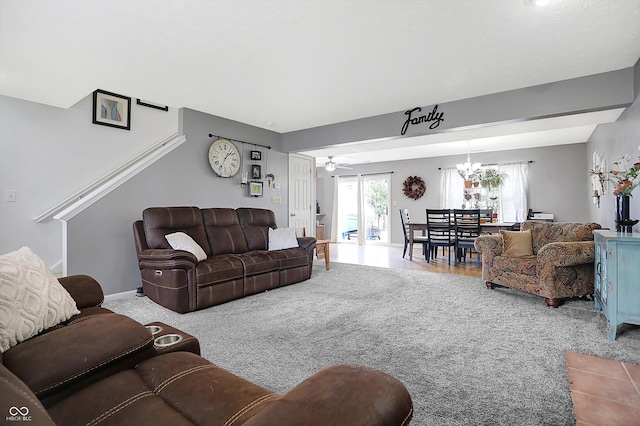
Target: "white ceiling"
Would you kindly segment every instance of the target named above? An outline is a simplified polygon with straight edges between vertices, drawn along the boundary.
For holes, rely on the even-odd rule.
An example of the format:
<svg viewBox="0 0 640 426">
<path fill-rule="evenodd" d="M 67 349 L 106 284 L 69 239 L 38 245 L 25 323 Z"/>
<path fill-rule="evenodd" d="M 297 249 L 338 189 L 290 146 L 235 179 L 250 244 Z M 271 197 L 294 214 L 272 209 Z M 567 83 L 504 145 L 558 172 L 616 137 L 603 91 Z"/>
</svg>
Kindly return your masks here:
<svg viewBox="0 0 640 426">
<path fill-rule="evenodd" d="M 98 88 L 176 107 L 186 107 L 282 133 L 429 105 L 605 72 L 634 66 L 640 56 L 640 0 L 553 0 L 545 7 L 530 6 L 530 0 L 326 0 L 308 1 L 286 0 L 185 1 L 169 0 L 0 0 L 0 94 L 65 108 L 70 107 Z M 410 157 L 467 152 L 467 139 L 473 139 L 472 151 L 502 149 L 498 143 L 509 134 L 509 147 L 585 142 L 598 123 L 614 121 L 621 112 L 589 114 L 566 123 L 561 118 L 402 140 L 405 152 L 388 150 L 400 146 L 398 140 L 356 145 L 311 153 L 316 156 L 343 156 L 351 163 L 386 160 L 407 156 L 406 143 L 420 146 L 419 152 L 412 148 Z"/>
</svg>

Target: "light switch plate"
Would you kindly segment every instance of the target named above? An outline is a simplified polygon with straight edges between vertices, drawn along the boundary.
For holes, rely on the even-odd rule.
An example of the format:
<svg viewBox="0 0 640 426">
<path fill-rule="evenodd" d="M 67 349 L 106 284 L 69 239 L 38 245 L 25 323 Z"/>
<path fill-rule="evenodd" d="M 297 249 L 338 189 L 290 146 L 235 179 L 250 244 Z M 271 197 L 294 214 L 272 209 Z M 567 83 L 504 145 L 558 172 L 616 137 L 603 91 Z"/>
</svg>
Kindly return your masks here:
<svg viewBox="0 0 640 426">
<path fill-rule="evenodd" d="M 281 204 L 281 197 L 279 196 L 272 196 L 271 199 L 272 204 Z"/>
</svg>

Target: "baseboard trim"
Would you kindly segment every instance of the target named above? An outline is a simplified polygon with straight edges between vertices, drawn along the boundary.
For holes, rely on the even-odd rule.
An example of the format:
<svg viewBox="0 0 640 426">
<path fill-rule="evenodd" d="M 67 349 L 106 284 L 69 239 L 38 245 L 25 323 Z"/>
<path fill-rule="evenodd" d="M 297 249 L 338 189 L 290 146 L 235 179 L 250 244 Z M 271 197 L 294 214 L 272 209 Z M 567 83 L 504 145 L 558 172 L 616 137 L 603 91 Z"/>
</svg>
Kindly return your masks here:
<svg viewBox="0 0 640 426">
<path fill-rule="evenodd" d="M 105 301 L 109 301 L 127 298 L 131 297 L 136 295 L 136 290 L 132 290 L 130 291 L 123 292 L 107 295 L 105 295 L 104 299 Z"/>
</svg>

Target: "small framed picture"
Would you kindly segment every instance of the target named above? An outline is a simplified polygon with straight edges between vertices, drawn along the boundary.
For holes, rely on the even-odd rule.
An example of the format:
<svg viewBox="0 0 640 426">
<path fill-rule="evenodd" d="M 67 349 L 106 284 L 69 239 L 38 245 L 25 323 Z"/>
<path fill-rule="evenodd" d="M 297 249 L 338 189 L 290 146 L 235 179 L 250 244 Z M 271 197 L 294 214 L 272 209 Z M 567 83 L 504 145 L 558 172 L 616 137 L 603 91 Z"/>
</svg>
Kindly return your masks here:
<svg viewBox="0 0 640 426">
<path fill-rule="evenodd" d="M 252 179 L 261 179 L 261 166 L 259 165 L 252 165 L 251 168 L 251 175 Z"/>
<path fill-rule="evenodd" d="M 250 151 L 250 156 L 251 160 L 256 160 L 260 161 L 261 159 L 261 151 Z"/>
<path fill-rule="evenodd" d="M 263 195 L 263 182 L 255 181 L 251 181 L 250 184 L 250 194 L 248 195 L 255 197 L 259 197 Z"/>
<path fill-rule="evenodd" d="M 101 90 L 97 90 L 93 92 L 93 123 L 96 124 L 130 130 L 131 108 L 131 98 Z"/>
<path fill-rule="evenodd" d="M 137 100 L 137 104 L 139 105 L 161 110 L 166 111 L 168 111 L 168 106 L 144 100 L 138 99 Z"/>
</svg>

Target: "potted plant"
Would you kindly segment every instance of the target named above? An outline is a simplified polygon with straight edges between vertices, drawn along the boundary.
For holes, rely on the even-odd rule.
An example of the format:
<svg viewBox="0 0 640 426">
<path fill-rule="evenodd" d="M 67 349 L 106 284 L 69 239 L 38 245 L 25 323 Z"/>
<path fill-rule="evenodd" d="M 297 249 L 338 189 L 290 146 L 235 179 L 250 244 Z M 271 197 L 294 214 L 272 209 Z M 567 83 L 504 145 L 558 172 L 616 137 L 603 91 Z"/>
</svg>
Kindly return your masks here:
<svg viewBox="0 0 640 426">
<path fill-rule="evenodd" d="M 497 169 L 490 168 L 483 171 L 480 181 L 483 188 L 497 188 L 503 185 L 504 181 L 508 176 L 506 173 L 498 171 Z"/>
<path fill-rule="evenodd" d="M 466 171 L 458 169 L 458 173 L 462 178 L 464 181 L 464 187 L 467 188 L 471 188 L 472 186 L 471 174 L 470 176 Z"/>
<path fill-rule="evenodd" d="M 478 187 L 482 178 L 483 174 L 482 170 L 476 170 L 470 175 L 469 179 L 472 181 L 473 185 L 474 188 Z"/>
</svg>

